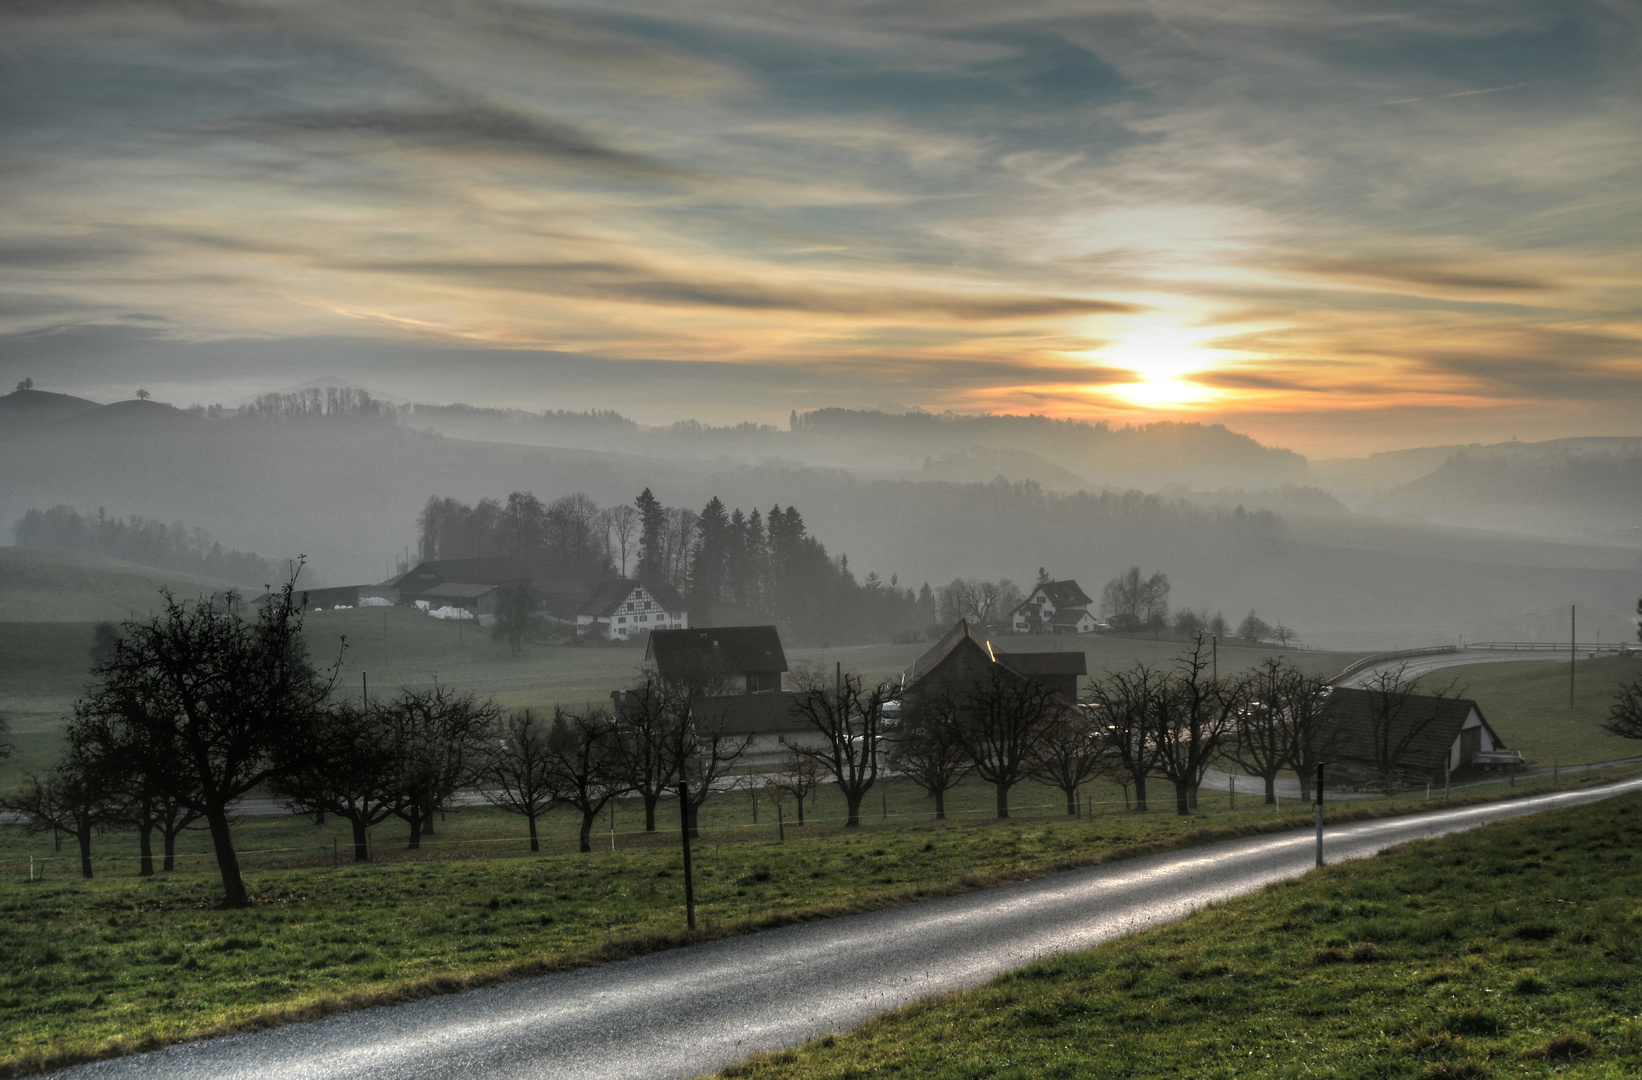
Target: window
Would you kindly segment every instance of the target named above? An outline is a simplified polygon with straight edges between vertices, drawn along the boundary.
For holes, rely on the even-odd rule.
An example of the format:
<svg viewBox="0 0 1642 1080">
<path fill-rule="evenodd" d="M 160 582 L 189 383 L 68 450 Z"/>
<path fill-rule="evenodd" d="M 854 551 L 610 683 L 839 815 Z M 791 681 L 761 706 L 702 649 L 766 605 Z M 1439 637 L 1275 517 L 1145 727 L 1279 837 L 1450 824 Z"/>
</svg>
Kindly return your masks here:
<svg viewBox="0 0 1642 1080">
<path fill-rule="evenodd" d="M 619 624 L 625 624 L 627 620 L 625 616 L 621 616 L 616 619 Z"/>
</svg>

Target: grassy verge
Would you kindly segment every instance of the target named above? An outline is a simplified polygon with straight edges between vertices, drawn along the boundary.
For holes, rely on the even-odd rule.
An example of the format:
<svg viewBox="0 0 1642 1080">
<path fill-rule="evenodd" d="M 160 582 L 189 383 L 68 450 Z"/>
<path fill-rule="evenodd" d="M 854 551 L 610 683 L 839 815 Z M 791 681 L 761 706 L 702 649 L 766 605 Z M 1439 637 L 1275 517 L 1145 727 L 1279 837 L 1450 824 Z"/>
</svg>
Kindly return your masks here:
<svg viewBox="0 0 1642 1080">
<path fill-rule="evenodd" d="M 1581 658 L 1576 663 L 1574 704 L 1569 708 L 1569 664 L 1565 657 L 1560 661 L 1498 662 L 1459 666 L 1433 672 L 1425 681 L 1438 687 L 1453 679 L 1466 696 L 1477 699 L 1489 721 L 1509 747 L 1521 749 L 1525 756 L 1548 768 L 1556 760 L 1563 764 L 1609 760 L 1642 752 L 1642 744 L 1615 738 L 1601 729 L 1619 688 L 1642 675 L 1642 659 L 1613 657 Z"/>
<path fill-rule="evenodd" d="M 499 856 L 492 834 L 518 825 L 491 811 L 463 811 L 441 826 L 440 846 L 415 856 L 393 849 L 385 832 L 377 850 L 392 860 L 369 866 L 329 865 L 330 846 L 312 826 L 290 819 L 252 819 L 241 826 L 242 848 L 284 853 L 245 861 L 256 903 L 245 912 L 215 909 L 220 890 L 205 859 L 193 855 L 177 873 L 139 880 L 128 860 L 119 872 L 84 881 L 56 862 L 43 881 L 27 882 L 19 853 L 51 840 L 0 828 L 0 1073 L 13 1075 L 229 1031 L 248 1030 L 376 1004 L 407 1000 L 788 923 L 878 908 L 1140 854 L 1303 825 L 1310 807 L 1212 809 L 1182 820 L 1171 813 L 1126 814 L 1106 803 L 1091 821 L 1052 816 L 998 822 L 886 819 L 851 832 L 832 824 L 789 828 L 786 842 L 775 841 L 767 807 L 757 828 L 750 825 L 750 801 L 730 796 L 709 803 L 696 867 L 703 929 L 692 937 L 682 934 L 680 862 L 674 837 L 622 834 L 616 853 Z M 1340 822 L 1442 805 L 1405 797 L 1338 805 L 1330 816 Z M 549 850 L 565 851 L 574 823 L 556 814 L 547 830 Z M 882 805 L 892 812 L 917 803 L 915 793 L 896 786 Z M 955 799 L 956 809 L 987 797 L 978 784 Z M 820 807 L 826 822 L 840 820 L 831 791 Z M 1531 792 L 1525 784 L 1493 795 Z"/>
<path fill-rule="evenodd" d="M 1167 927 L 1010 973 L 977 990 L 930 1000 L 874 1020 L 854 1032 L 755 1059 L 722 1075 L 760 1080 L 805 1080 L 822 1077 L 1369 1077 L 1452 1080 L 1513 1076 L 1632 1077 L 1642 1074 L 1642 1017 L 1638 1016 L 1642 873 L 1642 796 L 1544 814 L 1338 866 L 1208 909 Z"/>
</svg>

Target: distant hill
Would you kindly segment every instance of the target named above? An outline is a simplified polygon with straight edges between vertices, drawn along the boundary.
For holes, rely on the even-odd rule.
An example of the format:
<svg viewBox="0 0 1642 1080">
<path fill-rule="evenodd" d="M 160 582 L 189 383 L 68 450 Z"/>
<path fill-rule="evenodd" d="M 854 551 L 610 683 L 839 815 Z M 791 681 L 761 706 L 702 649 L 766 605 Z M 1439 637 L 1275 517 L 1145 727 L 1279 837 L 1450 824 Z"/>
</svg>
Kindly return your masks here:
<svg viewBox="0 0 1642 1080">
<path fill-rule="evenodd" d="M 0 547 L 0 622 L 69 622 L 114 621 L 159 610 L 161 588 L 170 588 L 180 597 L 191 598 L 232 588 L 228 583 L 208 578 L 156 570 L 93 553 L 65 549 Z"/>
<path fill-rule="evenodd" d="M 99 408 L 98 403 L 70 395 L 33 389 L 24 389 L 0 396 L 0 423 L 26 423 L 60 421 Z"/>
</svg>

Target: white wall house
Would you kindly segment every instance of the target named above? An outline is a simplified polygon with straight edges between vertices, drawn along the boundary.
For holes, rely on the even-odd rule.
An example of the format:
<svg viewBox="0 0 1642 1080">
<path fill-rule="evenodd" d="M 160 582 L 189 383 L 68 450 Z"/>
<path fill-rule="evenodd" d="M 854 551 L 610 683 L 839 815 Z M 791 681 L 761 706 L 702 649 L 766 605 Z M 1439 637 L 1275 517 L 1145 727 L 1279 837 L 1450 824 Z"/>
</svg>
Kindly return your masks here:
<svg viewBox="0 0 1642 1080">
<path fill-rule="evenodd" d="M 625 640 L 641 632 L 688 628 L 688 614 L 682 599 L 674 589 L 664 585 L 648 586 L 626 579 L 614 579 L 601 584 L 590 600 L 576 613 L 577 636 L 600 637 L 613 640 Z"/>
<path fill-rule="evenodd" d="M 1090 633 L 1097 629 L 1098 621 L 1087 609 L 1092 599 L 1084 593 L 1075 580 L 1067 580 L 1038 583 L 1027 598 L 1012 612 L 1012 628 L 1015 633 L 1040 633 L 1079 634 Z"/>
</svg>

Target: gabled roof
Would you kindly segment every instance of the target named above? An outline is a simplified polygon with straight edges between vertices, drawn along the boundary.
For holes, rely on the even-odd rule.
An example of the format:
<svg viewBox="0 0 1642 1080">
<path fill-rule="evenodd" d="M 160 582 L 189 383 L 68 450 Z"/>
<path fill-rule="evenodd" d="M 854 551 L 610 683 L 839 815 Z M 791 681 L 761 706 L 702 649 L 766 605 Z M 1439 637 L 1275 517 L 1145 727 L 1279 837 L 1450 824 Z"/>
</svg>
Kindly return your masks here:
<svg viewBox="0 0 1642 1080">
<path fill-rule="evenodd" d="M 531 581 L 534 575 L 528 566 L 511 556 L 495 556 L 475 558 L 425 561 L 388 583 L 406 592 L 415 593 L 426 591 L 436 584 L 453 583 L 500 585 Z"/>
<path fill-rule="evenodd" d="M 600 584 L 589 599 L 578 610 L 578 614 L 605 617 L 612 617 L 642 583 L 634 580 L 622 578 L 612 578 Z M 673 612 L 685 610 L 685 605 L 679 594 L 671 586 L 660 584 L 642 586 L 666 611 Z"/>
<path fill-rule="evenodd" d="M 786 672 L 788 665 L 775 625 L 676 630 L 656 630 L 651 633 L 646 656 L 647 662 L 652 662 L 663 679 L 688 677 L 701 672 L 717 674 L 738 674 L 752 672 Z"/>
<path fill-rule="evenodd" d="M 1086 654 L 1081 651 L 1013 652 L 997 651 L 995 655 L 997 661 L 1016 673 L 1027 676 L 1040 675 L 1087 675 Z"/>
<path fill-rule="evenodd" d="M 937 644 L 915 661 L 903 674 L 903 685 L 910 686 L 941 665 L 954 653 L 965 646 L 978 650 L 990 662 L 993 658 L 991 647 L 987 640 L 976 627 L 963 618 L 936 643 Z"/>
<path fill-rule="evenodd" d="M 421 590 L 421 595 L 443 598 L 475 599 L 496 590 L 499 586 L 483 584 L 448 582 Z"/>
<path fill-rule="evenodd" d="M 1391 720 L 1391 738 L 1393 745 L 1400 743 L 1413 728 L 1420 727 L 1401 756 L 1403 773 L 1428 774 L 1442 769 L 1445 758 L 1469 716 L 1474 710 L 1498 749 L 1505 746 L 1489 724 L 1474 700 L 1460 698 L 1443 698 L 1415 694 L 1407 697 Z M 1333 688 L 1328 695 L 1331 733 L 1330 755 L 1336 759 L 1372 763 L 1375 759 L 1374 717 L 1380 695 L 1373 690 L 1357 688 Z"/>
<path fill-rule="evenodd" d="M 1051 604 L 1056 608 L 1088 606 L 1094 600 L 1084 593 L 1075 580 L 1067 579 L 1058 581 L 1053 581 L 1034 586 L 1031 593 L 1035 594 L 1039 589 L 1043 590 Z"/>
<path fill-rule="evenodd" d="M 1051 626 L 1063 626 L 1074 627 L 1086 617 L 1092 618 L 1086 607 L 1079 607 L 1075 608 L 1058 608 L 1050 617 L 1048 621 Z"/>
</svg>

